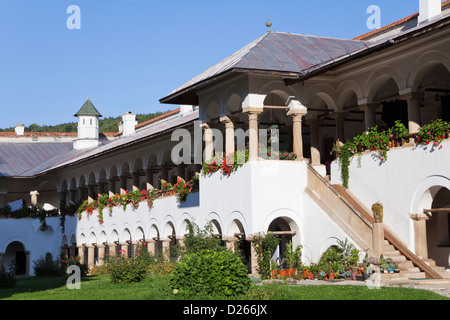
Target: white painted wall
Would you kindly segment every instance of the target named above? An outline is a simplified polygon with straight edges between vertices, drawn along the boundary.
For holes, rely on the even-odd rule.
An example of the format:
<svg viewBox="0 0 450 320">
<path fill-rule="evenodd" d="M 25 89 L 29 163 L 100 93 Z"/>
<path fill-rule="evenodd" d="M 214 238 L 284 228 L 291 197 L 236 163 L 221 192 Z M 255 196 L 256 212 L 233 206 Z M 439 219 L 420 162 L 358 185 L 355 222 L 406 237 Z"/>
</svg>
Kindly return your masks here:
<svg viewBox="0 0 450 320">
<path fill-rule="evenodd" d="M 361 166 L 358 165 L 358 156 L 352 159 L 349 172 L 349 190 L 370 209 L 373 203 L 380 201 L 384 207 L 384 220 L 399 237 L 408 245 L 410 249 L 414 250 L 414 237 L 413 222 L 410 218 L 410 214 L 422 213 L 424 208 L 430 209 L 431 201 L 421 201 L 425 193 L 431 186 L 443 186 L 450 189 L 450 167 L 447 162 L 450 157 L 450 141 L 444 141 L 441 149 L 429 146 L 422 146 L 394 148 L 388 152 L 388 160 L 382 164 L 374 153 L 365 154 L 361 158 Z M 342 184 L 338 162 L 333 162 L 331 172 L 331 184 Z"/>
<path fill-rule="evenodd" d="M 225 176 L 218 172 L 206 177 L 200 176 L 200 192 L 188 195 L 187 202 L 178 203 L 175 196 L 162 198 L 154 201 L 154 207 L 149 209 L 145 201 L 140 204 L 139 208 L 135 209 L 128 205 L 126 211 L 121 207 L 114 207 L 110 215 L 108 208 L 103 211 L 103 223 L 98 222 L 98 211 L 89 216 L 84 212 L 80 221 L 75 217 L 66 217 L 66 234 L 61 233 L 59 218 L 47 218 L 50 229 L 44 232 L 38 230 L 40 225 L 38 219 L 2 219 L 0 225 L 0 252 L 4 252 L 8 244 L 14 241 L 20 241 L 30 253 L 30 270 L 32 274 L 32 261 L 44 256 L 46 252 L 50 252 L 54 258 L 58 257 L 64 234 L 68 240 L 75 234 L 78 244 L 86 244 L 129 240 L 130 235 L 133 242 L 142 239 L 142 231 L 146 240 L 156 236 L 155 230 L 158 230 L 160 240 L 172 234 L 172 224 L 178 237 L 186 233 L 185 220 L 193 221 L 202 228 L 207 221 L 216 220 L 223 236 L 231 236 L 238 231 L 232 221 L 237 220 L 241 223 L 247 236 L 260 232 L 266 233 L 271 222 L 277 218 L 282 217 L 288 220 L 292 229 L 298 232 L 294 239 L 294 244 L 303 245 L 304 249 L 303 263 L 317 262 L 328 246 L 337 244 L 336 239 L 343 240 L 347 237 L 304 192 L 306 185 L 306 163 L 299 161 L 259 161 L 247 163 L 229 176 Z"/>
</svg>

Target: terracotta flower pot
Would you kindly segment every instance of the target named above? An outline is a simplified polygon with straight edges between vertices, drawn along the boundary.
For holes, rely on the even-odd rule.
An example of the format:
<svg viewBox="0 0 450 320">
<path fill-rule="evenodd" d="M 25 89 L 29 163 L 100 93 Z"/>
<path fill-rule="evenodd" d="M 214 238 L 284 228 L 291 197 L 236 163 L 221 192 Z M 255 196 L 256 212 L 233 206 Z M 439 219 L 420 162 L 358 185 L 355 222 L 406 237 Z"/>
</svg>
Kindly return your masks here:
<svg viewBox="0 0 450 320">
<path fill-rule="evenodd" d="M 280 277 L 284 277 L 287 276 L 287 270 L 279 270 L 279 273 Z"/>
<path fill-rule="evenodd" d="M 295 273 L 295 269 L 286 269 L 287 275 L 288 276 L 293 276 Z"/>
<path fill-rule="evenodd" d="M 328 275 L 329 279 L 334 279 L 334 273 L 331 273 Z"/>
<path fill-rule="evenodd" d="M 272 278 L 276 278 L 279 272 L 279 270 L 272 270 Z"/>
</svg>

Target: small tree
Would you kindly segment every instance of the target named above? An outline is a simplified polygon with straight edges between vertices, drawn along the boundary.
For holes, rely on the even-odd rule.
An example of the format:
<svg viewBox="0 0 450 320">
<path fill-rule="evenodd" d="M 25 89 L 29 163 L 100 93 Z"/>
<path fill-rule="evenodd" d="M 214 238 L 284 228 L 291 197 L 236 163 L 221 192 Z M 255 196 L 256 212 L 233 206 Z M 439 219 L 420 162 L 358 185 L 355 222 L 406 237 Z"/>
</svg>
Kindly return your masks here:
<svg viewBox="0 0 450 320">
<path fill-rule="evenodd" d="M 279 238 L 275 235 L 271 233 L 265 234 L 259 233 L 254 235 L 253 236 L 253 243 L 256 253 L 257 262 L 258 266 L 258 272 L 262 279 L 270 278 L 271 264 L 272 256 L 275 250 L 279 243 Z"/>
</svg>

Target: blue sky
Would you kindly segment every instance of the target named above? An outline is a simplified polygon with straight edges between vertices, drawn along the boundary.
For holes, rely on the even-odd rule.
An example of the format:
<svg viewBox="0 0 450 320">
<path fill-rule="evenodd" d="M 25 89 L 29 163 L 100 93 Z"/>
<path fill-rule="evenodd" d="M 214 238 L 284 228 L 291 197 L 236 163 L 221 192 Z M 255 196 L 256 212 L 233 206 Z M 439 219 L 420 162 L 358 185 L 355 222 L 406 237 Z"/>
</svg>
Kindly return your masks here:
<svg viewBox="0 0 450 320">
<path fill-rule="evenodd" d="M 419 11 L 419 0 L 340 0 L 322 0 L 318 1 L 302 0 L 200 0 L 31 0 L 0 0 L 0 128 L 13 126 L 19 122 L 27 126 L 33 123 L 53 125 L 76 120 L 73 116 L 83 104 L 88 96 L 103 116 L 118 116 L 130 110 L 135 113 L 146 113 L 176 109 L 176 105 L 160 105 L 159 100 L 176 88 L 257 38 L 266 32 L 265 22 L 269 19 L 274 23 L 270 30 L 342 38 L 352 38 L 370 31 L 365 24 L 370 15 L 366 12 L 369 5 L 378 5 L 381 10 L 381 24 L 385 25 Z M 71 15 L 65 12 L 70 5 L 77 5 L 80 9 L 81 29 L 68 30 L 66 22 Z"/>
</svg>

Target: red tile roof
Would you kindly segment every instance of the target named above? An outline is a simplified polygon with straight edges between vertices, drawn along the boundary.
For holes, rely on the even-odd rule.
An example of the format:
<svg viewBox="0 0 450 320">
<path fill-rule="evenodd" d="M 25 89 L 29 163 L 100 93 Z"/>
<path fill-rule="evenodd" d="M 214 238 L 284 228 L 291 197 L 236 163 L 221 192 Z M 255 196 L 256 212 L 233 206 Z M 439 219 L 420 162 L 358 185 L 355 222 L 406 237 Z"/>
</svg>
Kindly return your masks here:
<svg viewBox="0 0 450 320">
<path fill-rule="evenodd" d="M 353 40 L 368 40 L 374 36 L 375 36 L 382 33 L 394 28 L 398 26 L 406 23 L 411 20 L 416 18 L 419 14 L 419 12 L 416 13 L 411 15 L 407 17 L 387 25 L 380 28 L 367 33 L 354 38 Z M 445 0 L 447 1 L 442 2 L 442 9 L 446 8 L 446 7 L 450 6 L 450 0 Z"/>
</svg>

